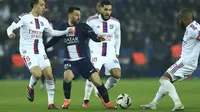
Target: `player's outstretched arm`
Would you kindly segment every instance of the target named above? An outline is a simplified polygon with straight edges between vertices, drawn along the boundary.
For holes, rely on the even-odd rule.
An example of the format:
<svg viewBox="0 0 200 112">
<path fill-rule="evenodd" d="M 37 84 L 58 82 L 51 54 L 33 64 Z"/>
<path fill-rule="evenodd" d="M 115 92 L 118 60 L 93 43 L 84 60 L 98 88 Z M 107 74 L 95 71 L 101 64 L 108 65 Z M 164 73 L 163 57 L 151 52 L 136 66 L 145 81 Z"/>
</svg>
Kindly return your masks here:
<svg viewBox="0 0 200 112">
<path fill-rule="evenodd" d="M 87 37 L 91 38 L 93 41 L 98 42 L 105 41 L 105 40 L 104 36 L 100 35 L 97 35 L 89 25 L 85 24 L 86 28 L 84 29 L 86 29 Z"/>
<path fill-rule="evenodd" d="M 23 22 L 20 17 L 19 17 L 15 19 L 12 23 L 7 29 L 7 34 L 9 38 L 15 38 L 15 34 L 13 33 L 13 29 L 14 30 L 22 26 L 23 24 Z"/>
<path fill-rule="evenodd" d="M 46 49 L 51 47 L 60 41 L 58 40 L 61 40 L 61 38 L 59 38 L 53 37 L 52 39 L 47 42 L 44 46 L 45 46 L 45 50 Z"/>
</svg>

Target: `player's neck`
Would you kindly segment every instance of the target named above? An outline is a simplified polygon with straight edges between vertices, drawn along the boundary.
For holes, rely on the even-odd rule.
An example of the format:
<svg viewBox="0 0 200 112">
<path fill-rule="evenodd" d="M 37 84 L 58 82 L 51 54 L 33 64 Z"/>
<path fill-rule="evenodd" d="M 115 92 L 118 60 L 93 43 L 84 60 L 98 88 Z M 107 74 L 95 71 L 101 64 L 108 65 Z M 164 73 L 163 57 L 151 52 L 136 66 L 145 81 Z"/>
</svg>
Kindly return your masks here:
<svg viewBox="0 0 200 112">
<path fill-rule="evenodd" d="M 38 17 L 40 15 L 37 13 L 36 12 L 33 8 L 31 12 L 34 17 Z"/>
<path fill-rule="evenodd" d="M 188 20 L 185 25 L 186 25 L 186 27 L 189 25 L 194 21 L 192 20 Z"/>
<path fill-rule="evenodd" d="M 68 23 L 70 26 L 74 26 L 74 24 L 72 24 L 72 23 L 69 19 Z"/>
</svg>

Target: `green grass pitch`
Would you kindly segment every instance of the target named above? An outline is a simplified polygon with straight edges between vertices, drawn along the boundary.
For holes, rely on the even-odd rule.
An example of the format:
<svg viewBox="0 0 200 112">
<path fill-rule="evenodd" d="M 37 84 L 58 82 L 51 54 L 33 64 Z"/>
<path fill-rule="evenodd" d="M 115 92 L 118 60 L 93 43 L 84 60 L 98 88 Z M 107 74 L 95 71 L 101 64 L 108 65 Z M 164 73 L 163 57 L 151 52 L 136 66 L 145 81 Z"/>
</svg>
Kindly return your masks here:
<svg viewBox="0 0 200 112">
<path fill-rule="evenodd" d="M 129 109 L 123 110 L 120 109 L 116 110 L 110 110 L 105 108 L 101 103 L 100 99 L 95 97 L 92 92 L 91 99 L 91 108 L 82 108 L 81 103 L 83 99 L 84 88 L 85 80 L 77 80 L 72 83 L 71 104 L 69 110 L 52 110 L 50 111 L 62 112 L 66 111 L 73 112 L 151 112 L 170 112 L 173 107 L 173 103 L 171 99 L 167 96 L 163 99 L 157 107 L 157 110 L 151 110 L 147 111 L 145 110 L 141 110 L 138 108 L 140 104 L 144 104 L 150 102 L 153 98 L 158 89 L 159 85 L 158 79 L 128 79 L 130 80 L 125 79 L 121 79 L 117 85 L 109 91 L 110 99 L 114 104 L 117 96 L 122 93 L 126 93 L 130 95 L 132 99 L 132 104 Z M 41 92 L 39 88 L 40 82 L 36 85 L 35 90 L 35 101 L 31 103 L 27 100 L 26 95 L 26 87 L 28 83 L 28 80 L 6 80 L 4 81 L 0 81 L 0 112 L 47 112 L 47 96 L 46 91 Z M 199 89 L 200 79 L 194 79 L 192 80 L 186 80 L 175 84 L 180 97 L 182 101 L 185 106 L 185 112 L 200 112 L 200 87 Z M 55 102 L 57 106 L 61 107 L 64 100 L 63 92 L 62 87 L 62 80 L 57 80 L 56 87 Z"/>
</svg>

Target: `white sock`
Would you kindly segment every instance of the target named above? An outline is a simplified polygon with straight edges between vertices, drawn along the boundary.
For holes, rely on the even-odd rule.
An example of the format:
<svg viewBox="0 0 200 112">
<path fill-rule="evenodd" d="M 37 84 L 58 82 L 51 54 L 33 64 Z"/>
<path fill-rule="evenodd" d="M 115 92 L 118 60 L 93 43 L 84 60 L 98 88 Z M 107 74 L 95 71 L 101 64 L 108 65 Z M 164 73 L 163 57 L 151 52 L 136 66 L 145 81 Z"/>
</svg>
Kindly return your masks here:
<svg viewBox="0 0 200 112">
<path fill-rule="evenodd" d="M 29 85 L 30 88 L 34 88 L 34 87 L 37 83 L 38 79 L 37 79 L 32 75 L 31 74 Z"/>
<path fill-rule="evenodd" d="M 55 85 L 54 80 L 46 80 L 46 87 L 48 98 L 48 104 L 54 104 L 54 97 L 55 89 Z"/>
<path fill-rule="evenodd" d="M 105 86 L 107 90 L 115 86 L 120 79 L 117 79 L 111 76 L 111 77 L 108 78 L 105 84 Z"/>
<path fill-rule="evenodd" d="M 86 79 L 85 90 L 84 100 L 89 100 L 90 98 L 91 93 L 94 87 L 94 85 L 91 81 L 87 80 Z"/>
<path fill-rule="evenodd" d="M 163 86 L 161 85 L 158 90 L 155 97 L 151 103 L 151 104 L 156 105 L 160 102 L 160 101 L 167 93 L 167 92 Z"/>
<path fill-rule="evenodd" d="M 169 95 L 172 99 L 175 105 L 179 105 L 182 104 L 179 97 L 177 93 L 174 85 L 168 80 L 164 79 L 160 79 L 160 81 L 161 85 L 165 88 Z"/>
</svg>

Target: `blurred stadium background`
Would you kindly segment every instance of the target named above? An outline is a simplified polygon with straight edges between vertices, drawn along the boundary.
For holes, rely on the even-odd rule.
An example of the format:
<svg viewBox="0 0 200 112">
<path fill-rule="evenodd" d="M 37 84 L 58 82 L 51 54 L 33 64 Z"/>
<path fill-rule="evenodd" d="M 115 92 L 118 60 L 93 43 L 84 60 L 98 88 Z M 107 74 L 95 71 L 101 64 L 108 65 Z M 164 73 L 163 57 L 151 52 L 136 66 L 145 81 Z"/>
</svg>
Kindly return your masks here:
<svg viewBox="0 0 200 112">
<path fill-rule="evenodd" d="M 176 15 L 180 9 L 185 7 L 193 9 L 194 17 L 198 22 L 200 19 L 200 12 L 198 7 L 200 4 L 200 0 L 112 0 L 113 4 L 113 16 L 119 19 L 121 23 L 122 37 L 122 43 L 121 48 L 120 61 L 122 69 L 122 77 L 131 77 L 135 78 L 140 77 L 156 77 L 161 76 L 166 69 L 173 63 L 177 60 L 180 55 L 182 37 L 184 32 L 180 29 L 178 24 Z M 28 5 L 28 0 L 0 0 L 0 26 L 1 24 L 0 31 L 0 79 L 25 79 L 30 76 L 22 61 L 18 60 L 19 49 L 18 51 L 19 39 L 19 34 L 16 30 L 17 38 L 13 40 L 9 39 L 6 33 L 6 29 L 16 17 L 22 13 L 31 11 Z M 46 0 L 47 5 L 48 9 L 44 16 L 54 25 L 52 26 L 56 29 L 62 22 L 67 20 L 67 10 L 69 6 L 74 5 L 81 7 L 82 15 L 82 21 L 85 22 L 87 18 L 95 13 L 95 6 L 98 0 Z M 64 49 L 61 44 L 57 44 L 53 49 L 47 51 L 49 57 L 52 61 L 53 70 L 56 77 L 61 78 L 63 70 L 62 61 Z M 199 66 L 193 75 L 193 77 L 200 77 L 200 70 Z M 43 40 L 47 40 L 46 38 Z"/>
</svg>

